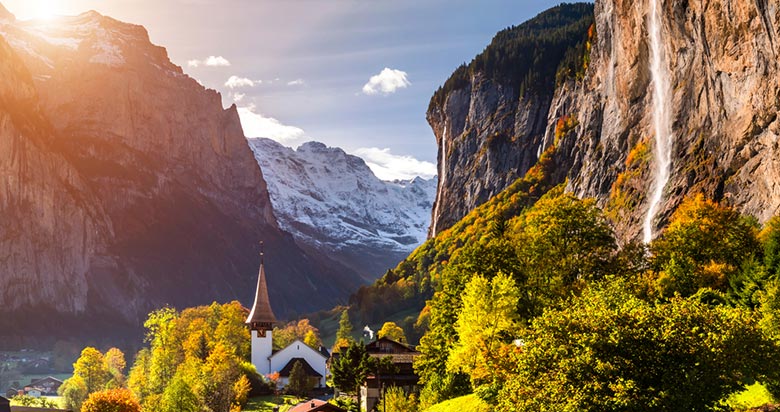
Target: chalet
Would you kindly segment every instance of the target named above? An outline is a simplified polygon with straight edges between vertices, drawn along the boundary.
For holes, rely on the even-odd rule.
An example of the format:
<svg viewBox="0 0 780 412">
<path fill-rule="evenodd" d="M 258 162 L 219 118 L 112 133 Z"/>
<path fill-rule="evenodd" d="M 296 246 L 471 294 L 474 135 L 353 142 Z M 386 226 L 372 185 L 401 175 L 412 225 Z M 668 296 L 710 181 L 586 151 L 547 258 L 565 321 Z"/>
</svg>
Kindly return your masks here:
<svg viewBox="0 0 780 412">
<path fill-rule="evenodd" d="M 289 373 L 296 362 L 302 362 L 304 369 L 312 380 L 312 387 L 324 388 L 329 371 L 327 364 L 329 353 L 321 347 L 317 349 L 313 348 L 298 340 L 278 351 L 273 351 L 272 329 L 276 320 L 271 307 L 267 287 L 263 261 L 261 253 L 261 263 L 259 271 L 255 300 L 246 321 L 250 328 L 251 338 L 251 360 L 259 374 L 266 376 L 279 372 L 278 388 L 286 386 L 289 381 Z"/>
<path fill-rule="evenodd" d="M 414 371 L 413 365 L 415 358 L 421 354 L 409 346 L 385 337 L 383 337 L 366 345 L 366 350 L 371 357 L 378 358 L 388 358 L 392 359 L 393 371 L 370 374 L 361 387 L 361 409 L 367 411 L 372 410 L 378 403 L 384 388 L 394 386 L 402 388 L 407 394 L 419 391 L 417 385 L 419 378 Z"/>
<path fill-rule="evenodd" d="M 11 411 L 10 404 L 10 400 L 4 397 L 0 397 L 0 412 L 9 412 Z"/>
<path fill-rule="evenodd" d="M 33 396 L 35 396 L 30 394 L 31 391 L 35 391 L 39 392 L 42 396 L 56 396 L 59 388 L 63 383 L 62 381 L 53 377 L 49 376 L 42 379 L 32 380 L 30 384 L 24 387 L 24 393 Z"/>
<path fill-rule="evenodd" d="M 29 396 L 33 398 L 38 398 L 42 397 L 43 394 L 42 393 L 39 389 L 32 389 L 28 390 L 25 390 L 25 395 Z"/>
<path fill-rule="evenodd" d="M 317 399 L 312 399 L 297 405 L 289 410 L 287 412 L 348 412 L 344 409 L 324 401 Z"/>
</svg>

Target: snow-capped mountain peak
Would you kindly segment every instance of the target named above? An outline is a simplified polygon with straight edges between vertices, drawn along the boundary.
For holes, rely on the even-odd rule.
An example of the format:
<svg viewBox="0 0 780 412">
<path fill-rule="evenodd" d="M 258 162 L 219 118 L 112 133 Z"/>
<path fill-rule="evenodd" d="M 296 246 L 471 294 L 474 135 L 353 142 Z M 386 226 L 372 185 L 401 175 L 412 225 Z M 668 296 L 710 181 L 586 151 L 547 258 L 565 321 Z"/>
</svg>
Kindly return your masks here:
<svg viewBox="0 0 780 412">
<path fill-rule="evenodd" d="M 385 182 L 376 177 L 362 158 L 345 153 L 341 148 L 330 147 L 318 142 L 306 142 L 295 150 L 266 138 L 250 138 L 248 140 L 267 182 L 274 210 L 281 227 L 290 232 L 300 241 L 311 246 L 331 251 L 366 274 L 377 275 L 392 266 L 426 239 L 436 187 L 436 179 L 417 178 L 407 181 Z"/>
</svg>

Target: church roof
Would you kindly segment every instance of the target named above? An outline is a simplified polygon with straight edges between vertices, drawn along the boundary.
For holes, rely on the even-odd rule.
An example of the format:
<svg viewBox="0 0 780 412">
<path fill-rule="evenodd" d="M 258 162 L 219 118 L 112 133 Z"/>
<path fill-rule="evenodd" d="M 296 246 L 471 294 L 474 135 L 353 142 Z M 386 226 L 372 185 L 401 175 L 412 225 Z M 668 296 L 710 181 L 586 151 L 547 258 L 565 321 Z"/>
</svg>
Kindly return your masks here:
<svg viewBox="0 0 780 412">
<path fill-rule="evenodd" d="M 264 265 L 261 261 L 254 303 L 249 315 L 247 318 L 246 323 L 251 325 L 253 329 L 260 324 L 276 323 L 276 319 L 271 308 L 266 281 L 266 276 L 264 270 Z"/>
<path fill-rule="evenodd" d="M 303 358 L 292 358 L 279 372 L 279 376 L 284 377 L 289 377 L 292 370 L 296 362 L 301 362 L 304 370 L 307 376 L 320 378 L 323 376 L 318 372 Z"/>
</svg>

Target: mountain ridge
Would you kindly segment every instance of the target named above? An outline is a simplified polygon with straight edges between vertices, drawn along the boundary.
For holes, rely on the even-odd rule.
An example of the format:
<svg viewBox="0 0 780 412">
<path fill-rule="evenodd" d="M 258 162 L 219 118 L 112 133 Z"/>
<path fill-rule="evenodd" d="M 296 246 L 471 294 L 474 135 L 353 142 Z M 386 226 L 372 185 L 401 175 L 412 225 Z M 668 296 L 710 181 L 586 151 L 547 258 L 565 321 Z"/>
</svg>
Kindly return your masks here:
<svg viewBox="0 0 780 412">
<path fill-rule="evenodd" d="M 245 139 L 236 107 L 223 109 L 219 93 L 205 88 L 169 60 L 165 49 L 152 44 L 144 27 L 123 23 L 94 12 L 45 22 L 0 21 L 3 58 L 0 68 L 8 75 L 0 79 L 1 103 L 0 157 L 6 172 L 0 177 L 0 214 L 10 217 L 0 225 L 0 244 L 5 252 L 0 277 L 6 285 L 0 297 L 4 325 L 22 337 L 53 339 L 79 331 L 84 336 L 119 337 L 138 334 L 136 327 L 149 311 L 166 305 L 181 307 L 237 298 L 249 305 L 259 263 L 260 240 L 265 241 L 269 289 L 275 294 L 274 309 L 281 318 L 338 304 L 363 281 L 354 271 L 314 250 L 302 250 L 289 234 L 279 230 L 261 171 Z M 48 332 L 45 337 L 31 325 L 57 323 L 54 318 L 75 328 Z M 18 225 L 32 221 L 41 229 L 28 230 Z M 15 313 L 31 314 L 21 326 Z M 304 300 L 295 299 L 303 293 L 310 297 Z"/>
<path fill-rule="evenodd" d="M 377 178 L 363 159 L 319 142 L 306 142 L 294 150 L 270 139 L 250 138 L 248 140 L 267 181 L 275 213 L 283 229 L 293 234 L 299 242 L 324 251 L 330 256 L 360 272 L 367 281 L 372 281 L 396 264 L 425 240 L 430 219 L 435 181 L 418 178 L 407 181 L 386 182 Z"/>
</svg>

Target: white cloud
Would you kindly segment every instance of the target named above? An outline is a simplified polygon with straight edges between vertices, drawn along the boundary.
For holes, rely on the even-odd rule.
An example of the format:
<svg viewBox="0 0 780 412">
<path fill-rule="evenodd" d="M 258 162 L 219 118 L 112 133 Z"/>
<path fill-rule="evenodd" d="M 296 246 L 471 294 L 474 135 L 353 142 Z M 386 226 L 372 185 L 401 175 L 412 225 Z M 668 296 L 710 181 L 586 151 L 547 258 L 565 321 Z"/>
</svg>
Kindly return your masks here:
<svg viewBox="0 0 780 412">
<path fill-rule="evenodd" d="M 232 97 L 235 102 L 241 102 L 244 98 L 246 95 L 247 94 L 235 92 L 237 93 L 232 93 Z"/>
<path fill-rule="evenodd" d="M 233 75 L 226 81 L 224 85 L 229 88 L 232 89 L 247 87 L 253 87 L 258 84 L 262 82 L 257 82 L 247 78 L 244 78 Z"/>
<path fill-rule="evenodd" d="M 302 79 L 295 79 L 297 80 L 290 81 L 286 84 L 289 86 L 297 86 L 305 84 L 305 81 Z"/>
<path fill-rule="evenodd" d="M 255 106 L 251 106 L 238 108 L 238 113 L 240 117 L 244 133 L 248 137 L 264 137 L 272 139 L 284 144 L 289 144 L 300 140 L 305 137 L 305 132 L 300 128 L 283 124 L 276 119 L 264 116 L 255 112 Z"/>
<path fill-rule="evenodd" d="M 363 158 L 376 176 L 383 180 L 407 180 L 418 176 L 428 179 L 437 174 L 437 165 L 426 161 L 421 161 L 410 156 L 392 154 L 388 148 L 359 148 L 354 151 L 354 154 Z"/>
<path fill-rule="evenodd" d="M 210 56 L 203 60 L 189 60 L 187 63 L 189 67 L 198 67 L 202 65 L 213 67 L 228 67 L 232 65 L 228 60 L 221 56 Z"/>
<path fill-rule="evenodd" d="M 372 76 L 369 80 L 363 87 L 362 92 L 367 95 L 375 95 L 380 93 L 384 95 L 395 93 L 398 89 L 405 88 L 411 85 L 411 84 L 407 78 L 407 73 L 403 71 L 388 68 L 384 68 L 379 74 Z"/>
</svg>

